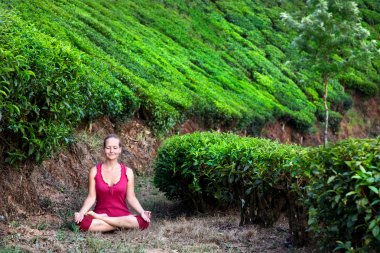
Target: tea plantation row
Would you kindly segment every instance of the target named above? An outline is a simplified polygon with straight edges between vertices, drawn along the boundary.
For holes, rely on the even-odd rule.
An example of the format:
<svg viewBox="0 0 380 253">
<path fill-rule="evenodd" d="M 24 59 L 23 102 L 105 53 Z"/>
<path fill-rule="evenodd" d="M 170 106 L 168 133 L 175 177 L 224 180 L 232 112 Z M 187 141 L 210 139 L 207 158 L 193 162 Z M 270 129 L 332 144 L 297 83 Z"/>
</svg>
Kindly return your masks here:
<svg viewBox="0 0 380 253">
<path fill-rule="evenodd" d="M 167 0 L 163 1 L 138 0 L 134 1 L 62 0 L 53 1 L 43 0 L 10 0 L 0 2 L 0 145 L 0 164 L 5 160 L 9 163 L 28 160 L 40 162 L 59 147 L 71 140 L 71 134 L 77 125 L 107 115 L 115 122 L 133 116 L 142 117 L 158 134 L 165 134 L 189 117 L 198 119 L 211 128 L 225 126 L 231 129 L 245 129 L 252 134 L 259 134 L 264 124 L 273 119 L 279 119 L 302 131 L 307 131 L 323 118 L 322 96 L 323 92 L 315 73 L 305 70 L 298 70 L 287 61 L 296 56 L 290 44 L 294 35 L 280 21 L 280 13 L 284 11 L 293 12 L 302 9 L 303 1 L 210 1 L 206 0 L 188 1 Z M 351 96 L 345 91 L 350 90 L 373 96 L 378 91 L 380 59 L 376 59 L 373 64 L 352 70 L 335 80 L 329 92 L 332 130 L 337 129 L 342 115 L 352 104 Z M 380 33 L 376 14 L 380 8 L 371 0 L 362 0 L 359 7 L 368 15 L 365 21 L 374 39 Z"/>
</svg>

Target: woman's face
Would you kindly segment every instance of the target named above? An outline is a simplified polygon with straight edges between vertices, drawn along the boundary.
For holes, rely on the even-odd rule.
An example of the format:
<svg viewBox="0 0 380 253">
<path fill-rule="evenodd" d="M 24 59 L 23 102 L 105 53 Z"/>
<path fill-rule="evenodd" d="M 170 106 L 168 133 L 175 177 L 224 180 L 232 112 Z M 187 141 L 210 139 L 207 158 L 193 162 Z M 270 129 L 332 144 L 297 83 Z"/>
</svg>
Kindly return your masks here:
<svg viewBox="0 0 380 253">
<path fill-rule="evenodd" d="M 112 138 L 112 137 L 106 140 L 106 144 L 104 148 L 105 154 L 107 159 L 112 160 L 117 159 L 121 153 L 120 140 L 116 138 Z"/>
</svg>

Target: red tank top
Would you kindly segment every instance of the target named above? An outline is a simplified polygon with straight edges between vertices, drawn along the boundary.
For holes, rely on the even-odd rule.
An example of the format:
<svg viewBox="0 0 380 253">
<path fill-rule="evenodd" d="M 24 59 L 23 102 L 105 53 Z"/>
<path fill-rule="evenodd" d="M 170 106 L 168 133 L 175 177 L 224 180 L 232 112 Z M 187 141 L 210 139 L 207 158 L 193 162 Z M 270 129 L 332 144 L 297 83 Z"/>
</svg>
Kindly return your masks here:
<svg viewBox="0 0 380 253">
<path fill-rule="evenodd" d="M 101 172 L 102 168 L 102 164 L 97 164 L 97 173 L 95 177 L 96 200 L 97 199 L 94 211 L 99 214 L 105 213 L 111 217 L 126 216 L 131 214 L 126 204 L 126 200 L 127 188 L 128 179 L 126 173 L 126 168 L 124 164 L 120 164 L 121 170 L 121 176 L 119 181 L 110 187 L 104 180 Z"/>
</svg>

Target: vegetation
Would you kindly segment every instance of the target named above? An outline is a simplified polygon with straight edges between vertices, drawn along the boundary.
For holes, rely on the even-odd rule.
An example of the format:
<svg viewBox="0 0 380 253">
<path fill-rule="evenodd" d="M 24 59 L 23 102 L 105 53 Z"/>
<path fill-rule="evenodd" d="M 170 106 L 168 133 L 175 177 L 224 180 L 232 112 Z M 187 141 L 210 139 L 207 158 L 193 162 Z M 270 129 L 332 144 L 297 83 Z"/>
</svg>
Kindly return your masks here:
<svg viewBox="0 0 380 253">
<path fill-rule="evenodd" d="M 314 78 L 315 73 L 308 71 L 298 71 L 286 61 L 297 55 L 291 45 L 294 35 L 279 20 L 281 12 L 301 10 L 304 6 L 303 1 L 210 1 L 206 0 L 190 1 L 104 1 L 84 0 L 34 1 L 9 0 L 0 2 L 0 50 L 1 54 L 0 123 L 1 160 L 7 159 L 9 163 L 28 160 L 41 161 L 60 145 L 70 141 L 70 134 L 78 124 L 105 115 L 118 120 L 135 115 L 146 120 L 157 133 L 165 134 L 186 118 L 193 117 L 202 120 L 210 127 L 224 126 L 230 129 L 247 129 L 250 134 L 258 134 L 265 123 L 277 119 L 284 121 L 302 131 L 307 131 L 317 120 L 323 92 Z M 356 67 L 338 77 L 329 91 L 331 108 L 344 108 L 336 112 L 335 125 L 351 104 L 351 99 L 344 87 L 372 95 L 378 91 L 380 61 L 377 57 L 372 66 Z M 371 31 L 372 39 L 379 35 L 379 28 L 376 14 L 380 8 L 375 2 L 362 0 L 358 5 L 368 16 L 363 24 Z"/>
<path fill-rule="evenodd" d="M 52 153 L 61 143 L 68 143 L 73 129 L 85 118 L 92 119 L 104 115 L 109 115 L 110 117 L 121 116 L 126 113 L 125 103 L 129 102 L 132 107 L 136 104 L 136 99 L 126 86 L 121 85 L 114 87 L 108 85 L 88 75 L 91 71 L 82 62 L 83 55 L 68 44 L 40 32 L 32 25 L 26 23 L 12 13 L 0 12 L 1 26 L 0 47 L 0 66 L 1 72 L 0 101 L 1 122 L 0 126 L 1 142 L 6 154 L 5 162 L 13 163 L 31 158 L 36 162 L 40 162 Z"/>
<path fill-rule="evenodd" d="M 72 133 L 77 126 L 105 115 L 115 122 L 134 116 L 144 119 L 159 134 L 166 134 L 185 119 L 192 117 L 204 121 L 209 128 L 224 127 L 232 130 L 243 129 L 252 135 L 258 135 L 265 124 L 278 119 L 301 131 L 307 132 L 318 120 L 323 121 L 323 109 L 330 108 L 330 120 L 325 119 L 325 124 L 337 132 L 342 115 L 352 106 L 351 93 L 373 96 L 379 93 L 380 56 L 376 56 L 370 64 L 358 66 L 353 65 L 338 72 L 347 56 L 334 49 L 347 49 L 334 41 L 326 46 L 335 50 L 324 55 L 334 68 L 301 69 L 291 63 L 300 56 L 291 43 L 297 35 L 279 20 L 281 12 L 300 13 L 305 9 L 305 1 L 233 1 L 229 0 L 163 1 L 49 0 L 0 0 L 0 165 L 27 161 L 42 162 L 61 146 L 70 142 Z M 290 230 L 294 245 L 304 244 L 308 238 L 307 228 L 322 241 L 327 249 L 369 251 L 379 246 L 380 237 L 379 196 L 379 140 L 349 140 L 324 149 L 310 149 L 254 138 L 244 138 L 231 134 L 198 133 L 169 139 L 160 149 L 156 163 L 155 184 L 171 198 L 181 198 L 200 211 L 214 207 L 239 206 L 241 210 L 240 225 L 256 223 L 271 227 L 285 208 L 288 212 Z M 378 0 L 358 0 L 360 24 L 369 31 L 368 40 L 377 39 L 380 34 Z M 86 245 L 95 250 L 103 250 L 100 242 L 89 237 Z M 322 47 L 316 43 L 310 55 L 301 55 L 304 60 Z M 319 83 L 323 80 L 332 84 L 323 89 Z M 211 250 L 229 247 L 210 244 Z M 65 240 L 62 232 L 56 237 Z M 216 237 L 219 244 L 224 238 Z M 325 66 L 321 60 L 317 67 Z M 43 230 L 46 223 L 37 228 Z M 333 72 L 338 74 L 330 79 Z"/>
<path fill-rule="evenodd" d="M 241 214 L 241 225 L 255 223 L 270 226 L 277 220 L 283 210 L 288 210 L 289 224 L 294 246 L 310 243 L 309 238 L 318 238 L 323 250 L 331 251 L 334 247 L 350 251 L 368 252 L 380 246 L 380 202 L 379 198 L 380 139 L 358 140 L 346 140 L 326 148 L 320 147 L 307 149 L 291 145 L 285 145 L 263 139 L 245 138 L 230 134 L 206 133 L 196 133 L 190 135 L 176 136 L 167 140 L 159 149 L 155 165 L 154 184 L 170 198 L 179 198 L 201 211 L 228 205 L 240 206 Z"/>
</svg>

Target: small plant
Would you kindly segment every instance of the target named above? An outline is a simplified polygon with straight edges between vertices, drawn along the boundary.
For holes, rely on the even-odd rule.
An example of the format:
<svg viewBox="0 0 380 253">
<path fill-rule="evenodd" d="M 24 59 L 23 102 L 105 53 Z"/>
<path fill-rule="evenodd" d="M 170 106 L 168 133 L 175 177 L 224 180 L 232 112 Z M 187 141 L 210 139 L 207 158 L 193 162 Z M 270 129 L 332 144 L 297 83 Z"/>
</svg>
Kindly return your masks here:
<svg viewBox="0 0 380 253">
<path fill-rule="evenodd" d="M 19 227 L 20 225 L 19 221 L 14 220 L 10 222 L 9 225 L 9 226 L 14 227 Z"/>
<path fill-rule="evenodd" d="M 60 230 L 57 231 L 56 235 L 56 239 L 59 241 L 63 241 L 65 240 L 67 236 L 65 231 L 60 229 Z"/>
<path fill-rule="evenodd" d="M 42 223 L 37 224 L 36 228 L 39 230 L 45 230 L 48 226 L 48 224 L 47 224 L 43 222 L 44 223 Z"/>
</svg>

